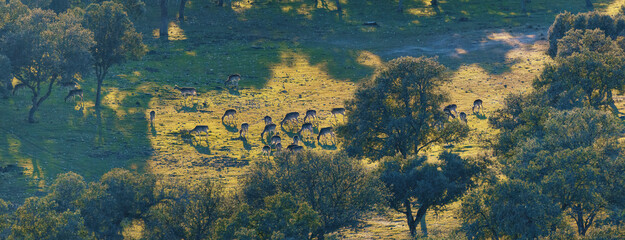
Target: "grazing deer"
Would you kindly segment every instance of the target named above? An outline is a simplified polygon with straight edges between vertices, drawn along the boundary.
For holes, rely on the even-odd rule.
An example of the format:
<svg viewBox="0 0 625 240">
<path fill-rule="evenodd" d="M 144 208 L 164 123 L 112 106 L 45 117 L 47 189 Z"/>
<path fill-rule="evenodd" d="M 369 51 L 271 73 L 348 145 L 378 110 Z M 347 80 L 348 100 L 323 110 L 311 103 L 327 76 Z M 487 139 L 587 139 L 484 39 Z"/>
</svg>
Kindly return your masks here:
<svg viewBox="0 0 625 240">
<path fill-rule="evenodd" d="M 276 125 L 272 123 L 267 125 L 264 128 L 263 132 L 261 134 L 261 138 L 263 138 L 265 133 L 267 132 L 268 134 L 272 134 L 276 132 Z"/>
<path fill-rule="evenodd" d="M 443 109 L 447 109 L 454 112 L 456 114 L 458 114 L 457 110 L 457 106 L 456 104 L 452 104 L 447 106 Z"/>
<path fill-rule="evenodd" d="M 299 120 L 298 122 L 299 113 L 297 112 L 289 112 L 291 113 L 287 113 L 282 121 L 280 122 L 281 126 L 286 122 L 292 121 L 295 120 L 298 124 Z"/>
<path fill-rule="evenodd" d="M 300 139 L 298 135 L 294 135 L 293 137 L 293 141 L 292 145 L 298 145 Z"/>
<path fill-rule="evenodd" d="M 58 84 L 63 88 L 69 90 L 67 91 L 78 88 L 78 86 L 77 82 L 72 80 L 73 81 L 67 81 L 59 82 Z"/>
<path fill-rule="evenodd" d="M 345 115 L 345 108 L 334 108 L 331 110 L 331 114 L 336 120 L 336 115 L 339 114 L 341 114 L 343 117 L 344 119 Z"/>
<path fill-rule="evenodd" d="M 327 127 L 325 128 L 321 128 L 319 131 L 319 133 L 317 139 L 319 143 L 321 137 L 324 136 L 330 135 L 333 139 L 335 136 L 333 132 L 333 128 L 331 127 Z"/>
<path fill-rule="evenodd" d="M 14 86 L 12 91 L 12 95 L 16 95 L 17 92 L 21 92 L 21 89 L 27 88 L 27 85 L 23 83 L 20 83 Z"/>
<path fill-rule="evenodd" d="M 266 145 L 262 148 L 262 152 L 264 156 L 265 155 L 269 156 L 271 152 L 271 147 Z"/>
<path fill-rule="evenodd" d="M 70 90 L 68 94 L 65 98 L 65 103 L 71 96 L 72 100 L 75 100 L 75 97 L 78 96 L 80 97 L 81 101 L 83 101 L 83 90 L 81 89 L 73 89 L 75 90 Z"/>
<path fill-rule="evenodd" d="M 240 128 L 241 128 L 239 132 L 241 138 L 247 138 L 245 137 L 247 133 L 249 128 L 249 124 L 247 123 L 242 123 Z"/>
<path fill-rule="evenodd" d="M 444 114 L 445 112 L 448 118 L 451 117 L 453 119 L 455 119 L 456 118 L 454 114 L 452 114 L 450 109 L 446 108 L 444 110 Z"/>
<path fill-rule="evenodd" d="M 179 90 L 181 94 L 185 99 L 189 96 L 196 96 L 197 94 L 196 89 L 192 87 L 183 87 L 181 88 L 176 85 L 175 85 L 174 89 L 175 89 Z"/>
<path fill-rule="evenodd" d="M 274 147 L 278 153 L 279 152 L 282 150 L 282 146 L 281 143 L 277 143 Z"/>
<path fill-rule="evenodd" d="M 475 113 L 475 109 L 478 108 L 478 112 L 480 112 L 481 111 L 483 107 L 482 106 L 483 101 L 480 99 L 478 99 L 474 101 L 472 109 L 473 113 Z"/>
<path fill-rule="evenodd" d="M 231 117 L 233 120 L 236 116 L 237 111 L 234 109 L 228 109 L 228 111 L 227 109 L 221 119 L 222 121 L 223 122 L 226 117 Z"/>
<path fill-rule="evenodd" d="M 314 133 L 313 125 L 310 123 L 304 123 L 301 128 L 297 133 L 297 134 L 302 135 L 300 134 L 304 131 L 309 131 L 311 135 Z"/>
<path fill-rule="evenodd" d="M 193 129 L 188 131 L 189 134 L 191 134 L 195 133 L 199 135 L 202 131 L 203 132 L 208 136 L 208 126 L 204 125 L 198 125 Z"/>
<path fill-rule="evenodd" d="M 152 111 L 149 113 L 150 117 L 150 123 L 153 124 L 155 117 L 155 111 Z"/>
<path fill-rule="evenodd" d="M 263 119 L 263 121 L 265 122 L 265 126 L 266 125 L 274 123 L 272 122 L 272 118 L 269 116 L 265 116 Z"/>
<path fill-rule="evenodd" d="M 288 148 L 287 149 L 291 152 L 299 152 L 303 151 L 304 147 L 303 146 L 295 145 L 290 145 L 286 147 Z"/>
<path fill-rule="evenodd" d="M 466 113 L 462 112 L 460 112 L 459 115 L 460 120 L 466 124 L 467 122 L 467 117 Z"/>
<path fill-rule="evenodd" d="M 279 134 L 277 134 L 271 137 L 271 145 L 276 145 L 277 143 L 281 143 L 281 136 L 280 138 Z"/>
<path fill-rule="evenodd" d="M 315 119 L 315 121 L 317 117 L 316 116 L 316 110 L 307 110 L 304 118 L 303 120 L 305 123 L 307 119 L 310 118 Z"/>
<path fill-rule="evenodd" d="M 238 88 L 238 83 L 241 79 L 241 75 L 239 74 L 231 74 L 233 75 L 229 75 L 227 79 L 224 83 L 226 87 L 232 87 L 234 86 L 237 90 Z"/>
</svg>

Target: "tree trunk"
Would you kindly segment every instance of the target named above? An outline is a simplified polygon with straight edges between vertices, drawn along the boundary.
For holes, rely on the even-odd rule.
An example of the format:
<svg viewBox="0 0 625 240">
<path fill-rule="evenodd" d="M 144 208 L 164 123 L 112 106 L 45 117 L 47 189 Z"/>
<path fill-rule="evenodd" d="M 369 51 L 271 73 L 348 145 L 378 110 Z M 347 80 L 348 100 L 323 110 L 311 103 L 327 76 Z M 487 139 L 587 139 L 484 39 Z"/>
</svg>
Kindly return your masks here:
<svg viewBox="0 0 625 240">
<path fill-rule="evenodd" d="M 406 209 L 405 213 L 407 221 L 407 222 L 411 236 L 416 236 L 416 222 L 412 215 L 411 206 L 411 204 L 409 200 L 405 200 L 404 203 L 404 205 Z"/>
<path fill-rule="evenodd" d="M 425 217 L 427 210 L 428 206 L 427 205 L 423 205 L 418 209 L 417 214 L 415 219 L 415 223 L 418 219 L 420 222 L 422 233 L 425 236 L 423 237 L 427 237 L 428 233 L 427 232 L 427 227 L 425 219 Z"/>
<path fill-rule="evenodd" d="M 525 12 L 523 13 L 527 12 L 526 5 L 526 0 L 521 0 L 521 4 L 522 12 Z"/>
<path fill-rule="evenodd" d="M 397 11 L 401 13 L 402 11 L 403 13 L 403 0 L 399 0 L 398 4 L 398 8 Z"/>
<path fill-rule="evenodd" d="M 184 13 L 185 5 L 187 0 L 180 0 L 179 15 L 179 21 L 182 23 L 184 23 L 185 19 L 184 21 Z"/>
<path fill-rule="evenodd" d="M 586 7 L 589 8 L 593 8 L 593 4 L 592 4 L 591 0 L 585 0 L 586 4 Z"/>
<path fill-rule="evenodd" d="M 219 7 L 223 7 L 224 0 L 218 0 L 217 4 Z"/>
<path fill-rule="evenodd" d="M 95 107 L 97 110 L 100 106 L 101 102 L 101 88 L 103 80 L 103 77 L 98 76 L 97 83 L 97 89 L 96 94 Z"/>
<path fill-rule="evenodd" d="M 340 0 L 335 0 L 335 2 L 337 9 L 339 20 L 342 20 L 342 8 L 340 2 Z"/>
<path fill-rule="evenodd" d="M 161 16 L 161 21 L 160 32 L 159 32 L 161 37 L 168 36 L 168 17 L 167 0 L 160 0 Z"/>
<path fill-rule="evenodd" d="M 438 6 L 438 1 L 436 0 L 431 0 L 431 6 L 435 6 L 434 7 Z"/>
<path fill-rule="evenodd" d="M 37 96 L 33 97 L 33 105 L 30 110 L 29 113 L 28 122 L 31 123 L 36 123 L 35 119 L 34 117 L 35 113 L 39 106 L 38 101 L 36 101 L 36 97 Z"/>
</svg>

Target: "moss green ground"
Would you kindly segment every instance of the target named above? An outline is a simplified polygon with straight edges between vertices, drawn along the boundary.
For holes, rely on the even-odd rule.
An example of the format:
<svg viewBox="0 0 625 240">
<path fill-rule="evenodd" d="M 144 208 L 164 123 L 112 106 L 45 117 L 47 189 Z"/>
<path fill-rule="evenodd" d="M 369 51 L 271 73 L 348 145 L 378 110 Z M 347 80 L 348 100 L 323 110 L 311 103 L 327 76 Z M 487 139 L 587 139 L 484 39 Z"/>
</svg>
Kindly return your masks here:
<svg viewBox="0 0 625 240">
<path fill-rule="evenodd" d="M 191 183 L 208 177 L 224 183 L 234 192 L 237 188 L 237 180 L 249 163 L 263 157 L 260 150 L 266 143 L 260 137 L 262 116 L 270 115 L 278 122 L 287 112 L 317 109 L 319 117 L 318 127 L 332 126 L 343 120 L 330 118 L 329 111 L 351 97 L 359 82 L 372 76 L 375 68 L 384 61 L 401 56 L 439 56 L 439 60 L 448 67 L 453 81 L 447 88 L 452 103 L 458 104 L 460 111 L 470 112 L 473 99 L 484 99 L 485 113 L 479 115 L 469 114 L 469 125 L 474 131 L 466 142 L 453 146 L 453 150 L 467 156 L 482 154 L 484 141 L 494 133 L 487 125 L 488 114 L 500 107 L 506 94 L 528 91 L 532 80 L 549 60 L 545 54 L 547 29 L 557 13 L 567 10 L 573 12 L 586 11 L 583 0 L 533 0 L 527 13 L 521 13 L 518 0 L 483 0 L 441 1 L 438 9 L 431 8 L 428 1 L 406 1 L 403 15 L 395 11 L 396 3 L 384 1 L 342 1 L 344 12 L 340 20 L 332 2 L 314 9 L 313 1 L 249 1 L 233 2 L 232 10 L 215 7 L 212 2 L 188 1 L 185 24 L 174 20 L 175 2 L 171 3 L 170 35 L 168 39 L 158 36 L 157 10 L 153 9 L 136 24 L 150 50 L 142 61 L 128 62 L 112 69 L 104 85 L 103 110 L 98 114 L 93 110 L 94 80 L 87 77 L 80 87 L 86 90 L 84 105 L 63 102 L 64 90 L 56 89 L 37 114 L 40 123 L 28 124 L 26 120 L 30 96 L 25 92 L 8 100 L 0 100 L 0 167 L 15 165 L 19 169 L 0 171 L 0 197 L 20 204 L 27 196 L 40 195 L 45 186 L 59 173 L 75 171 L 91 182 L 112 168 L 120 167 L 155 173 L 165 180 Z M 390 211 L 385 215 L 374 214 L 351 228 L 341 229 L 334 236 L 352 238 L 410 238 L 402 216 Z M 441 213 L 428 215 L 430 233 L 436 238 L 449 236 L 460 224 L 454 212 L 460 205 L 456 203 Z M 331 152 L 341 147 L 328 142 L 317 143 L 313 138 L 306 138 L 305 148 Z M 239 91 L 224 89 L 223 80 L 231 73 L 242 74 Z M 596 10 L 615 13 L 624 0 L 594 2 Z M 174 85 L 196 87 L 200 96 L 185 100 L 173 89 Z M 197 125 L 209 125 L 208 136 L 192 137 L 182 133 Z M 229 107 L 238 110 L 238 119 L 222 123 L 221 115 Z M 243 121 L 251 124 L 247 140 L 239 139 L 238 127 Z M 286 125 L 280 132 L 285 142 L 293 131 Z M 152 126 L 146 117 L 151 110 L 156 111 L 156 120 Z M 377 21 L 378 27 L 362 26 L 364 21 Z M 429 153 L 434 156 L 442 147 L 434 147 Z M 623 102 L 618 100 L 617 105 L 622 109 Z"/>
</svg>

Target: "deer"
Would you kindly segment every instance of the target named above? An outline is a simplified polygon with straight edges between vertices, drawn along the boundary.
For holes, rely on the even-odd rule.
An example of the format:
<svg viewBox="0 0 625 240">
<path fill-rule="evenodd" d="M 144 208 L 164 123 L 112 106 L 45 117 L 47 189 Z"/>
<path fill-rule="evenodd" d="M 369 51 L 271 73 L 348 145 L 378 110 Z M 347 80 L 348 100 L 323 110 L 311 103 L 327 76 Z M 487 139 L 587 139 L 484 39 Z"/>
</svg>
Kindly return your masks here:
<svg viewBox="0 0 625 240">
<path fill-rule="evenodd" d="M 263 155 L 269 156 L 271 152 L 271 147 L 270 147 L 266 145 L 262 148 L 262 151 Z"/>
<path fill-rule="evenodd" d="M 315 121 L 317 117 L 316 116 L 316 110 L 307 110 L 304 118 L 303 120 L 305 123 L 307 119 L 310 118 L 315 119 Z"/>
<path fill-rule="evenodd" d="M 245 137 L 247 133 L 249 128 L 249 124 L 247 123 L 242 123 L 240 128 L 241 128 L 239 132 L 240 136 L 240 138 L 247 138 Z"/>
<path fill-rule="evenodd" d="M 457 106 L 456 104 L 452 104 L 447 106 L 443 109 L 447 109 L 454 112 L 456 114 L 458 114 L 457 110 Z"/>
<path fill-rule="evenodd" d="M 447 116 L 447 118 L 452 117 L 450 118 L 454 119 L 456 118 L 454 114 L 452 114 L 450 109 L 446 108 L 443 110 L 444 112 Z"/>
<path fill-rule="evenodd" d="M 265 123 L 265 125 L 268 125 L 273 123 L 272 120 L 273 119 L 269 116 L 265 116 L 263 119 L 263 120 Z"/>
<path fill-rule="evenodd" d="M 237 111 L 234 109 L 228 109 L 228 111 L 227 109 L 221 119 L 223 123 L 226 117 L 229 117 L 233 119 L 237 116 L 236 115 Z"/>
<path fill-rule="evenodd" d="M 294 135 L 293 137 L 293 141 L 292 145 L 298 145 L 300 139 L 298 135 Z"/>
<path fill-rule="evenodd" d="M 81 89 L 73 89 L 75 90 L 70 90 L 68 94 L 65 98 L 65 103 L 71 96 L 72 100 L 75 100 L 75 97 L 78 96 L 80 97 L 81 101 L 83 101 L 83 90 Z"/>
<path fill-rule="evenodd" d="M 304 123 L 301 128 L 297 133 L 297 134 L 302 135 L 300 134 L 304 131 L 309 131 L 311 135 L 314 133 L 313 125 L 310 123 Z"/>
<path fill-rule="evenodd" d="M 188 96 L 196 96 L 197 94 L 196 89 L 192 87 L 183 87 L 181 88 L 176 85 L 175 85 L 174 89 L 175 89 L 179 90 L 181 94 L 185 99 L 185 101 Z"/>
<path fill-rule="evenodd" d="M 237 90 L 238 88 L 238 83 L 241 79 L 241 75 L 239 74 L 231 74 L 233 75 L 229 75 L 227 79 L 224 83 L 226 87 L 230 87 L 234 86 Z"/>
<path fill-rule="evenodd" d="M 343 117 L 344 119 L 345 115 L 345 108 L 334 108 L 331 110 L 331 114 L 336 120 L 336 115 L 339 114 L 341 114 Z"/>
<path fill-rule="evenodd" d="M 319 133 L 317 139 L 320 144 L 320 139 L 323 135 L 324 136 L 330 135 L 333 139 L 335 136 L 333 132 L 333 128 L 331 127 L 327 127 L 325 128 L 321 128 L 319 131 Z"/>
<path fill-rule="evenodd" d="M 191 134 L 195 133 L 199 135 L 202 131 L 203 132 L 208 136 L 208 126 L 204 125 L 198 125 L 193 129 L 188 131 L 189 134 Z"/>
<path fill-rule="evenodd" d="M 17 92 L 21 92 L 21 88 L 22 89 L 29 87 L 27 85 L 23 83 L 20 83 L 18 84 L 13 87 L 12 94 L 13 95 L 15 96 Z"/>
<path fill-rule="evenodd" d="M 287 146 L 287 149 L 291 152 L 296 153 L 294 152 L 299 152 L 303 151 L 304 147 L 303 146 L 295 145 L 292 144 L 292 145 Z"/>
<path fill-rule="evenodd" d="M 274 147 L 278 153 L 279 152 L 282 150 L 282 146 L 281 143 L 277 143 Z"/>
<path fill-rule="evenodd" d="M 289 122 L 295 120 L 296 122 L 300 122 L 298 121 L 299 113 L 297 112 L 290 112 L 286 114 L 284 118 L 280 123 L 281 127 L 285 122 Z"/>
<path fill-rule="evenodd" d="M 481 111 L 483 107 L 482 105 L 483 101 L 480 99 L 478 99 L 474 101 L 472 109 L 473 113 L 475 113 L 475 109 L 478 108 L 478 112 L 480 112 Z"/>
<path fill-rule="evenodd" d="M 263 132 L 261 134 L 261 138 L 263 138 L 265 133 L 267 132 L 268 134 L 272 134 L 276 132 L 276 125 L 272 123 L 267 125 L 264 128 Z"/>
<path fill-rule="evenodd" d="M 149 113 L 150 117 L 150 123 L 153 124 L 155 117 L 155 111 L 152 111 Z"/>
<path fill-rule="evenodd" d="M 279 134 L 277 134 L 271 137 L 271 145 L 275 145 L 279 143 L 281 143 L 281 136 L 280 138 Z"/>
<path fill-rule="evenodd" d="M 78 86 L 77 82 L 72 80 L 73 81 L 63 81 L 58 83 L 61 87 L 65 89 L 70 90 L 78 88 Z"/>
<path fill-rule="evenodd" d="M 462 112 L 460 112 L 459 115 L 460 120 L 466 124 L 467 122 L 467 117 L 466 113 Z"/>
</svg>

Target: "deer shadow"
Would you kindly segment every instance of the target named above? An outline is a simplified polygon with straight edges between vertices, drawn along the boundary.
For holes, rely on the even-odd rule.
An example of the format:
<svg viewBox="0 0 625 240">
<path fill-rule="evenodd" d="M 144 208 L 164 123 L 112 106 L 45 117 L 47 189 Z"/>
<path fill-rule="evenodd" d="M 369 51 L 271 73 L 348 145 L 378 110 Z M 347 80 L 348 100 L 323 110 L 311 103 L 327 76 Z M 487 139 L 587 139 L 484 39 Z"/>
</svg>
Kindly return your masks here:
<svg viewBox="0 0 625 240">
<path fill-rule="evenodd" d="M 478 119 L 483 120 L 487 119 L 486 115 L 482 112 L 476 112 L 478 113 L 474 113 L 474 114 Z"/>
<path fill-rule="evenodd" d="M 227 131 L 235 133 L 239 131 L 236 125 L 236 123 L 232 122 L 230 124 L 226 124 L 228 123 L 222 121 L 222 125 L 226 128 Z"/>
<path fill-rule="evenodd" d="M 190 145 L 194 147 L 198 153 L 210 155 L 212 154 L 210 149 L 210 145 L 208 140 L 208 136 L 198 136 L 197 138 L 201 138 L 200 139 L 196 140 L 196 137 L 193 137 L 191 140 Z M 204 141 L 206 144 L 205 146 L 203 143 Z M 204 140 L 201 139 L 202 138 L 204 138 Z"/>
<path fill-rule="evenodd" d="M 155 137 L 157 134 L 157 132 L 155 128 L 153 123 L 150 123 L 150 131 L 152 136 Z"/>
<path fill-rule="evenodd" d="M 191 113 L 198 112 L 198 105 L 197 103 L 193 103 L 191 106 L 183 105 L 182 105 L 178 108 L 175 107 L 174 109 L 179 113 L 183 112 L 187 113 Z"/>
<path fill-rule="evenodd" d="M 284 128 L 284 125 L 281 125 L 280 127 L 283 132 L 287 133 L 288 136 L 289 132 L 291 134 L 296 134 L 299 129 L 298 129 L 297 125 L 293 126 L 292 125 L 291 123 L 288 123 L 286 124 L 287 128 Z"/>
<path fill-rule="evenodd" d="M 239 137 L 235 138 L 231 138 L 230 140 L 240 140 L 242 142 L 244 149 L 248 151 L 251 150 L 251 146 L 247 140 L 247 138 L 245 137 Z"/>
<path fill-rule="evenodd" d="M 333 144 L 327 144 L 327 140 L 325 140 L 324 143 L 318 142 L 320 147 L 325 150 L 336 150 L 337 148 L 336 144 L 333 140 L 331 143 Z"/>
<path fill-rule="evenodd" d="M 310 139 L 301 139 L 302 144 L 308 148 L 314 148 L 318 147 L 316 145 L 316 143 L 313 138 L 312 140 L 308 141 L 306 141 Z"/>
</svg>

